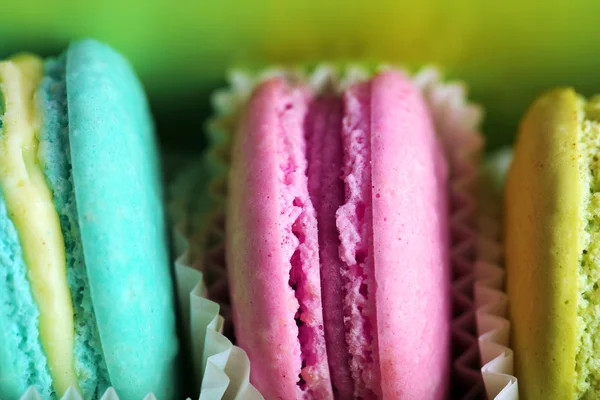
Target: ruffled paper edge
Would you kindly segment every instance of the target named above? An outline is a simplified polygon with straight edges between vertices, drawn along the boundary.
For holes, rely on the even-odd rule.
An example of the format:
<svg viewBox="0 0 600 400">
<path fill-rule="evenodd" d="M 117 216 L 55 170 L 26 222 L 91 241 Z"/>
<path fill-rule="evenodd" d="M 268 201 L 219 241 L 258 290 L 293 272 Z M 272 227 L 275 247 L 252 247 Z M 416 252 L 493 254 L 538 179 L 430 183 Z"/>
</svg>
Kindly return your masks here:
<svg viewBox="0 0 600 400">
<path fill-rule="evenodd" d="M 508 311 L 508 296 L 503 290 L 504 285 L 505 271 L 501 264 L 503 256 L 500 225 L 501 217 L 501 194 L 504 178 L 511 159 L 510 149 L 503 149 L 488 159 L 485 169 L 485 173 L 482 177 L 480 196 L 485 207 L 481 206 L 479 225 L 480 229 L 478 258 L 475 271 L 475 299 L 477 318 L 478 340 L 482 367 L 481 369 L 488 398 L 499 400 L 519 400 L 518 381 L 514 375 L 513 352 L 509 347 L 510 333 L 510 323 L 507 317 Z"/>
<path fill-rule="evenodd" d="M 466 88 L 461 82 L 444 83 L 436 69 L 426 68 L 417 74 L 414 79 L 422 91 L 433 118 L 438 136 L 444 147 L 448 159 L 450 174 L 449 180 L 450 198 L 450 227 L 451 241 L 450 259 L 453 275 L 452 287 L 453 305 L 452 339 L 455 353 L 453 369 L 453 381 L 458 382 L 466 388 L 452 394 L 464 400 L 479 398 L 483 395 L 483 383 L 478 361 L 473 292 L 477 229 L 477 204 L 476 193 L 484 142 L 479 130 L 482 113 L 481 109 L 467 101 Z"/>
<path fill-rule="evenodd" d="M 83 400 L 83 398 L 78 391 L 73 388 L 69 388 L 65 393 L 59 400 Z M 38 393 L 34 387 L 30 387 L 21 397 L 20 400 L 42 400 Z M 100 398 L 100 400 L 119 400 L 118 396 L 113 388 L 108 388 L 105 392 Z M 143 400 L 156 400 L 156 397 L 151 393 L 143 398 Z"/>
<path fill-rule="evenodd" d="M 263 398 L 250 382 L 250 362 L 246 353 L 240 348 L 232 344 L 230 340 L 222 334 L 224 319 L 219 313 L 220 308 L 218 304 L 206 298 L 207 289 L 204 283 L 202 273 L 198 270 L 192 267 L 189 255 L 189 243 L 182 230 L 177 224 L 174 232 L 177 254 L 180 254 L 175 263 L 178 293 L 186 328 L 184 332 L 190 332 L 191 336 L 186 342 L 191 344 L 191 353 L 196 381 L 201 389 L 199 396 L 199 400 L 226 399 L 237 399 L 258 400 Z"/>
</svg>

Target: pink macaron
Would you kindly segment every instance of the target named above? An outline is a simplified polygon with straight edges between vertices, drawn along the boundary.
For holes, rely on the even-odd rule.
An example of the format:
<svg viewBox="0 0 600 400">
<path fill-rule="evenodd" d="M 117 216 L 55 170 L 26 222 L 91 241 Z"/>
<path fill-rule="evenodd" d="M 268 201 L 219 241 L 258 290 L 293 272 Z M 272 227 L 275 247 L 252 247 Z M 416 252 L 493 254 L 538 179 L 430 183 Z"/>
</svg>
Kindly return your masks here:
<svg viewBox="0 0 600 400">
<path fill-rule="evenodd" d="M 338 91 L 317 91 L 310 84 L 277 76 L 260 82 L 244 106 L 234 132 L 226 214 L 226 255 L 236 340 L 251 358 L 251 381 L 267 399 L 372 399 L 376 398 L 441 399 L 448 395 L 450 371 L 450 327 L 451 315 L 448 210 L 448 176 L 445 156 L 435 134 L 431 115 L 419 90 L 401 72 L 386 70 L 366 80 L 355 82 Z"/>
</svg>

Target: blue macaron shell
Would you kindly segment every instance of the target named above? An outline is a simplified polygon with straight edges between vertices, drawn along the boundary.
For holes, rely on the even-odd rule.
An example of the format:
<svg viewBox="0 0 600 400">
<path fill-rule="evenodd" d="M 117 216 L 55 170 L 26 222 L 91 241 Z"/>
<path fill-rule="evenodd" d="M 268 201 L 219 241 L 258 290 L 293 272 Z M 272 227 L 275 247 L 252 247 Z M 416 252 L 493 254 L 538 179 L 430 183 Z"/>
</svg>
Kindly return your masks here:
<svg viewBox="0 0 600 400">
<path fill-rule="evenodd" d="M 173 290 L 167 246 L 158 157 L 152 122 L 142 86 L 125 60 L 109 47 L 94 41 L 88 40 L 71 44 L 66 55 L 66 79 L 72 176 L 79 219 L 79 226 L 88 281 L 103 352 L 111 383 L 122 400 L 138 400 L 151 391 L 160 399 L 171 399 L 177 396 L 176 365 L 178 346 L 175 325 Z"/>
<path fill-rule="evenodd" d="M 74 363 L 80 389 L 84 399 L 98 399 L 110 385 L 109 375 L 102 352 L 102 348 L 89 287 L 79 227 L 78 216 L 71 174 L 65 74 L 65 55 L 59 58 L 46 60 L 44 67 L 44 77 L 40 85 L 37 96 L 43 119 L 42 129 L 38 137 L 39 141 L 38 158 L 53 196 L 53 202 L 59 217 L 65 246 L 67 274 L 67 279 L 72 299 L 75 334 Z"/>
</svg>

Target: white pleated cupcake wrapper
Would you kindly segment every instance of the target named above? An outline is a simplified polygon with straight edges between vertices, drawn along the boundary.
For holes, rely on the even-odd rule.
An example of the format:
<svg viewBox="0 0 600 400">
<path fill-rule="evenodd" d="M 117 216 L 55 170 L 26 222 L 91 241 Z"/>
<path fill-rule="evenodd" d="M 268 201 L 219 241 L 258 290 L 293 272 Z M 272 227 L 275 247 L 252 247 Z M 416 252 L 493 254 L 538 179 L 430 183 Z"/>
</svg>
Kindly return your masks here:
<svg viewBox="0 0 600 400">
<path fill-rule="evenodd" d="M 455 344 L 463 343 L 464 352 L 454 361 L 455 379 L 473 383 L 472 389 L 464 394 L 463 399 L 479 398 L 482 393 L 479 383 L 483 379 L 487 399 L 504 400 L 518 400 L 518 383 L 513 371 L 513 353 L 509 346 L 510 323 L 507 318 L 508 297 L 503 291 L 505 272 L 501 264 L 503 255 L 501 239 L 501 195 L 504 178 L 511 159 L 510 149 L 499 151 L 488 159 L 480 172 L 480 157 L 483 144 L 477 129 L 480 116 L 478 110 L 464 103 L 465 96 L 461 88 L 451 84 L 440 84 L 435 71 L 425 70 L 415 78 L 421 85 L 437 125 L 437 132 L 446 147 L 452 173 L 450 182 L 452 211 L 451 220 L 451 231 L 455 241 L 452 247 L 451 254 L 455 277 L 453 288 L 455 307 L 465 311 L 454 319 L 453 334 Z M 474 369 L 474 361 L 479 354 L 481 370 Z M 473 336 L 473 318 L 476 323 L 477 338 Z M 473 298 L 466 294 L 473 288 Z"/>
<path fill-rule="evenodd" d="M 477 221 L 477 204 L 476 193 L 483 147 L 483 139 L 478 130 L 482 110 L 466 101 L 465 87 L 458 83 L 443 83 L 435 69 L 424 69 L 415 76 L 415 82 L 420 87 L 427 102 L 435 124 L 437 134 L 446 152 L 450 171 L 449 184 L 450 216 L 449 220 L 451 239 L 450 260 L 453 276 L 452 289 L 454 316 L 452 327 L 453 350 L 457 352 L 453 367 L 453 383 L 459 389 L 452 394 L 464 400 L 480 398 L 483 394 L 483 386 L 479 365 L 475 323 L 473 293 L 473 274 L 476 255 Z"/>
<path fill-rule="evenodd" d="M 224 319 L 219 313 L 220 306 L 216 303 L 207 299 L 207 289 L 203 281 L 201 272 L 191 267 L 188 255 L 188 243 L 179 229 L 175 230 L 175 238 L 177 253 L 182 255 L 176 261 L 176 275 L 179 298 L 186 328 L 184 332 L 189 332 L 193 336 L 185 342 L 191 343 L 191 352 L 196 382 L 201 387 L 199 400 L 226 399 L 243 399 L 254 400 L 263 399 L 259 392 L 249 383 L 250 371 L 250 364 L 247 354 L 222 334 Z"/>
<path fill-rule="evenodd" d="M 501 228 L 500 230 L 501 193 L 505 174 L 511 158 L 510 150 L 499 151 L 487 161 L 486 172 L 487 185 L 482 188 L 482 196 L 486 206 L 481 208 L 479 223 L 480 229 L 478 258 L 475 270 L 475 301 L 477 317 L 477 326 L 483 378 L 488 399 L 505 400 L 519 400 L 518 379 L 514 376 L 513 361 L 513 351 L 509 348 L 510 330 L 510 324 L 507 318 L 508 296 L 503 292 L 505 271 L 501 264 L 502 259 Z"/>
</svg>

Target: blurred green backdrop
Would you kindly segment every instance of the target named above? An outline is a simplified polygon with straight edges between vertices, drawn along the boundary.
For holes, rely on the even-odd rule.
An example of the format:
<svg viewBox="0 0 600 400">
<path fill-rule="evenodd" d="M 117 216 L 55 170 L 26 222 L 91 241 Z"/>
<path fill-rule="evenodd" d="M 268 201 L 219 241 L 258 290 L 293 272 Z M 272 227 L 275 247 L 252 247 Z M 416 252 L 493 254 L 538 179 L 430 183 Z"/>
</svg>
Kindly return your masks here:
<svg viewBox="0 0 600 400">
<path fill-rule="evenodd" d="M 364 0 L 262 0 L 247 1 L 221 0 L 127 1 L 123 0 L 38 2 L 0 0 L 0 56 L 23 50 L 36 51 L 46 55 L 58 53 L 72 38 L 93 37 L 106 41 L 127 55 L 140 73 L 149 91 L 163 142 L 170 147 L 197 148 L 203 144 L 200 133 L 203 120 L 209 113 L 208 93 L 223 83 L 224 72 L 231 65 L 259 66 L 265 63 L 289 64 L 325 60 L 377 60 L 415 65 L 434 63 L 445 67 L 448 76 L 461 78 L 470 85 L 472 98 L 486 106 L 485 130 L 491 148 L 510 143 L 520 116 L 526 107 L 541 90 L 557 85 L 572 85 L 587 96 L 600 90 L 600 55 L 597 47 L 600 36 L 600 1 L 524 0 L 487 1 L 483 0 L 370 1 Z"/>
</svg>

